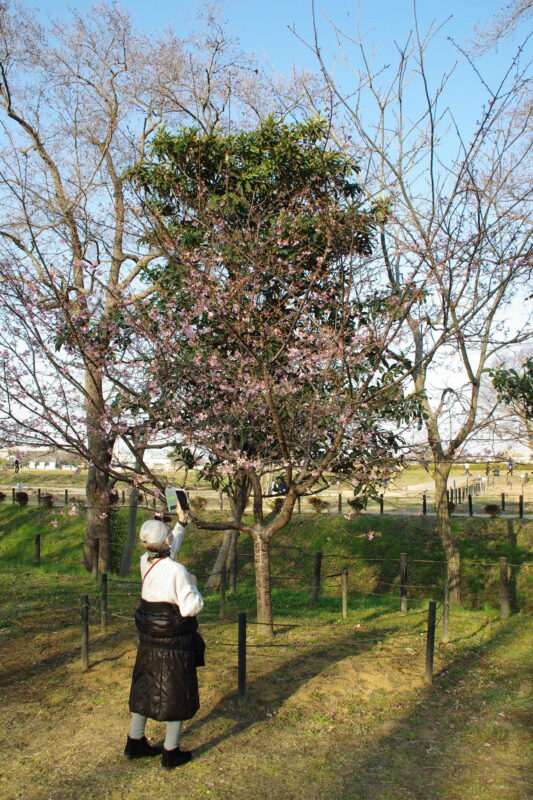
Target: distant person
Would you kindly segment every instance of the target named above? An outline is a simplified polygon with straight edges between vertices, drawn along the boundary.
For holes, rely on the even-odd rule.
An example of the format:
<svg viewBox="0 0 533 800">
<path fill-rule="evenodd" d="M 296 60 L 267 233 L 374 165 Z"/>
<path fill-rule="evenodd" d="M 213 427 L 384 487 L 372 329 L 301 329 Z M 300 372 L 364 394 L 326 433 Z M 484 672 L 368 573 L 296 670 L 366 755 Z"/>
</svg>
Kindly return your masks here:
<svg viewBox="0 0 533 800">
<path fill-rule="evenodd" d="M 14 464 L 14 472 L 17 473 L 20 471 L 20 461 L 17 459 L 15 459 Z"/>
<path fill-rule="evenodd" d="M 200 707 L 196 667 L 204 665 L 204 641 L 197 631 L 198 626 L 196 616 L 203 607 L 203 599 L 196 585 L 196 578 L 181 564 L 173 560 L 181 545 L 187 522 L 187 513 L 178 506 L 176 510 L 178 521 L 172 531 L 162 520 L 149 520 L 141 526 L 139 537 L 147 551 L 141 558 L 142 591 L 140 604 L 134 616 L 139 633 L 139 645 L 133 673 L 129 701 L 131 722 L 124 753 L 128 759 L 160 755 L 162 768 L 172 769 L 190 761 L 192 754 L 179 746 L 183 721 L 192 718 Z M 166 733 L 163 747 L 151 745 L 145 736 L 145 725 L 148 717 L 166 723 Z"/>
<path fill-rule="evenodd" d="M 470 476 L 471 475 L 470 468 L 470 464 L 468 463 L 464 463 L 463 467 L 464 467 L 465 474 L 466 476 Z"/>
<path fill-rule="evenodd" d="M 490 461 L 487 460 L 486 464 L 485 465 L 485 475 L 488 477 L 490 475 L 490 471 L 491 467 Z"/>
<path fill-rule="evenodd" d="M 513 474 L 513 472 L 514 464 L 512 459 L 509 459 L 507 466 L 508 468 L 508 473 L 511 477 Z"/>
<path fill-rule="evenodd" d="M 288 492 L 288 486 L 284 478 L 281 476 L 276 479 L 275 486 L 275 493 L 282 495 L 286 495 Z"/>
</svg>

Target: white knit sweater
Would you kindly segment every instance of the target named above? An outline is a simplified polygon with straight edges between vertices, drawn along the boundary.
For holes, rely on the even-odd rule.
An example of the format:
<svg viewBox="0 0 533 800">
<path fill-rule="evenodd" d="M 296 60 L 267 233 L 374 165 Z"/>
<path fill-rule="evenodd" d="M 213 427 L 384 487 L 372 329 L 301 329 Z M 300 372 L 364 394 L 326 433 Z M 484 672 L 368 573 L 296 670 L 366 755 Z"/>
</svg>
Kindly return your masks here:
<svg viewBox="0 0 533 800">
<path fill-rule="evenodd" d="M 149 561 L 150 553 L 145 553 L 140 560 L 141 575 L 143 579 L 142 598 L 147 601 L 154 602 L 166 602 L 178 605 L 182 616 L 186 617 L 198 615 L 204 604 L 202 596 L 196 586 L 192 583 L 190 575 L 184 566 L 170 557 L 161 558 L 154 561 Z M 183 538 L 184 530 L 178 523 L 173 530 L 175 538 L 172 544 L 171 552 L 172 556 L 176 554 Z"/>
</svg>

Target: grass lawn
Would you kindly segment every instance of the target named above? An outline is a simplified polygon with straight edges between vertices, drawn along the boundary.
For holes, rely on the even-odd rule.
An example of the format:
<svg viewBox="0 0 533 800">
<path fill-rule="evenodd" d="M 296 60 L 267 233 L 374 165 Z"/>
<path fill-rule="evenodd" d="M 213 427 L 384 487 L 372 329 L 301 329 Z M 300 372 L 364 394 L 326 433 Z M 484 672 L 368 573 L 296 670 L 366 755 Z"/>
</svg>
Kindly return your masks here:
<svg viewBox="0 0 533 800">
<path fill-rule="evenodd" d="M 207 666 L 199 672 L 202 708 L 186 726 L 182 745 L 195 751 L 192 763 L 169 774 L 161 769 L 156 758 L 130 762 L 121 757 L 128 728 L 127 696 L 137 642 L 132 617 L 140 590 L 136 573 L 123 580 L 109 576 L 109 629 L 100 630 L 99 583 L 79 568 L 84 518 L 57 515 L 58 528 L 50 530 L 50 510 L 0 507 L 1 573 L 0 667 L 2 742 L 1 800 L 345 800 L 527 800 L 530 796 L 531 650 L 533 623 L 527 612 L 527 585 L 518 580 L 530 571 L 532 523 L 489 520 L 456 521 L 464 558 L 465 588 L 469 609 L 451 609 L 450 641 L 443 645 L 439 621 L 433 685 L 424 683 L 427 590 L 413 591 L 408 615 L 398 613 L 396 564 L 400 552 L 410 552 L 411 583 L 442 585 L 442 555 L 429 519 L 316 517 L 301 516 L 273 542 L 275 638 L 268 642 L 249 625 L 246 703 L 238 704 L 236 696 L 236 611 L 245 610 L 253 620 L 255 599 L 249 540 L 242 539 L 237 593 L 228 595 L 225 620 L 219 620 L 219 595 L 209 594 L 200 620 L 207 648 Z M 523 609 L 506 621 L 498 618 L 497 593 L 489 592 L 491 569 L 473 565 L 494 562 L 503 550 L 518 564 L 517 590 Z M 182 560 L 203 580 L 213 560 L 219 535 L 192 530 L 182 551 Z M 80 663 L 80 594 L 90 594 L 90 669 L 83 673 Z M 326 576 L 318 608 L 308 606 L 312 553 L 322 549 Z M 338 573 L 343 562 L 350 564 L 350 593 L 347 619 L 342 619 Z M 43 566 L 33 567 L 33 534 L 43 530 Z M 165 726 L 152 722 L 146 732 L 157 741 L 163 736 Z"/>
</svg>

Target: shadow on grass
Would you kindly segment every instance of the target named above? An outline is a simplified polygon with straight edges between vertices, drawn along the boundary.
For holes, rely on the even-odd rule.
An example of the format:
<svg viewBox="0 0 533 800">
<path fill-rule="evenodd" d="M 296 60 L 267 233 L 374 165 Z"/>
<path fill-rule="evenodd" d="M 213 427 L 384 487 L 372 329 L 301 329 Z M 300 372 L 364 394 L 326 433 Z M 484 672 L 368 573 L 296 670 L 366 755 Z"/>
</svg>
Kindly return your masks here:
<svg viewBox="0 0 533 800">
<path fill-rule="evenodd" d="M 436 679 L 433 686 L 417 692 L 414 706 L 410 695 L 408 713 L 397 712 L 395 720 L 388 711 L 386 734 L 329 741 L 327 758 L 333 774 L 326 786 L 322 775 L 312 800 L 438 800 L 460 797 L 456 787 L 448 794 L 449 786 L 454 782 L 459 785 L 464 764 L 461 735 L 470 729 L 486 703 L 497 697 L 505 708 L 519 681 L 526 680 L 520 669 L 500 673 L 485 685 L 479 679 L 485 656 L 494 654 L 495 647 L 504 647 L 519 635 L 522 621 L 519 617 L 500 624 L 488 641 L 456 657 Z M 303 649 L 248 682 L 246 704 L 239 705 L 234 691 L 229 692 L 212 708 L 189 723 L 188 731 L 207 740 L 195 750 L 195 760 L 256 723 L 265 722 L 265 706 L 273 713 L 305 683 L 345 657 L 370 651 L 375 643 L 394 633 L 393 628 L 365 633 L 364 637 L 344 627 L 326 640 Z M 104 796 L 134 797 L 128 793 L 143 776 L 150 777 L 155 792 L 161 791 L 157 759 L 135 763 L 125 762 L 121 755 L 123 740 L 111 744 L 107 756 L 77 765 L 77 774 L 62 778 L 62 798 Z M 131 630 L 126 628 L 107 635 L 113 637 L 117 649 L 135 643 Z M 284 775 L 277 775 L 271 796 L 282 797 Z M 116 653 L 99 659 L 96 651 L 94 665 L 121 658 Z M 516 799 L 528 796 L 517 794 L 494 793 L 495 797 Z M 309 753 L 309 770 L 313 770 L 315 754 Z M 211 726 L 222 732 L 210 737 Z M 518 771 L 514 779 L 518 785 L 522 779 Z M 235 786 L 238 796 L 242 796 L 242 786 Z M 262 797 L 251 790 L 250 796 Z"/>
<path fill-rule="evenodd" d="M 501 708 L 507 709 L 518 684 L 529 680 L 526 669 L 518 668 L 505 674 L 500 670 L 485 681 L 483 659 L 498 647 L 504 647 L 520 634 L 521 621 L 514 617 L 501 626 L 486 642 L 454 660 L 435 680 L 433 685 L 420 693 L 417 707 L 388 727 L 387 733 L 368 745 L 351 766 L 339 767 L 342 790 L 338 795 L 358 800 L 400 800 L 406 799 L 440 800 L 445 797 L 476 797 L 480 795 L 467 793 L 470 763 L 476 766 L 475 754 L 467 752 L 461 735 L 469 732 L 486 710 L 486 706 L 496 698 Z M 501 781 L 509 791 L 500 792 L 496 790 L 486 796 L 517 799 L 527 797 L 526 776 L 518 766 L 514 775 L 510 774 L 507 762 L 499 774 L 495 763 L 490 774 L 473 775 L 474 784 L 480 778 L 483 785 L 492 775 Z"/>
<path fill-rule="evenodd" d="M 349 656 L 354 656 L 372 648 L 376 643 L 392 633 L 394 629 L 381 629 L 377 631 L 369 631 L 362 635 L 356 631 L 351 630 L 348 634 L 344 631 L 337 636 L 328 638 L 319 645 L 305 646 L 295 657 L 287 659 L 272 669 L 265 672 L 247 683 L 245 701 L 240 705 L 236 691 L 229 692 L 205 715 L 196 717 L 189 725 L 189 731 L 197 733 L 201 732 L 202 728 L 223 719 L 227 729 L 222 733 L 213 737 L 196 749 L 195 754 L 199 756 L 218 746 L 225 740 L 244 731 L 255 723 L 265 721 L 265 706 L 272 715 L 302 686 L 328 668 Z M 275 636 L 273 643 L 248 650 L 248 661 L 259 658 L 258 653 L 268 654 L 268 648 L 276 648 Z"/>
</svg>

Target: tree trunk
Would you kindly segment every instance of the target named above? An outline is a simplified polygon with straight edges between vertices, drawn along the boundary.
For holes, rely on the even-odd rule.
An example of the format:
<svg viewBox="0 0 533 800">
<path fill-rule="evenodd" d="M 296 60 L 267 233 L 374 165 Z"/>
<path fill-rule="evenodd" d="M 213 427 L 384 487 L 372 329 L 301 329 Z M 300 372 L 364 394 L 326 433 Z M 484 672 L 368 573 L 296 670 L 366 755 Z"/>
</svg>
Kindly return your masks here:
<svg viewBox="0 0 533 800">
<path fill-rule="evenodd" d="M 85 379 L 86 397 L 85 401 L 87 432 L 87 444 L 90 457 L 86 487 L 87 507 L 87 522 L 86 535 L 83 550 L 83 562 L 86 569 L 90 570 L 92 566 L 95 539 L 99 541 L 99 570 L 107 572 L 112 570 L 112 553 L 110 529 L 110 500 L 109 493 L 112 485 L 109 478 L 109 468 L 111 463 L 114 438 L 107 435 L 103 426 L 106 412 L 103 396 L 102 375 L 97 371 L 86 370 Z"/>
<path fill-rule="evenodd" d="M 230 552 L 232 536 L 236 531 L 229 530 L 224 532 L 222 541 L 216 560 L 209 577 L 204 587 L 206 591 L 213 590 L 215 591 L 219 589 L 220 583 L 220 575 L 222 568 L 227 562 Z"/>
<path fill-rule="evenodd" d="M 91 571 L 93 562 L 94 542 L 99 540 L 99 561 L 98 565 L 99 571 L 111 572 L 112 562 L 109 509 L 110 511 L 109 492 L 107 476 L 92 464 L 89 466 L 86 486 L 87 508 L 87 521 L 86 534 L 83 549 L 83 562 L 86 569 Z"/>
<path fill-rule="evenodd" d="M 220 585 L 220 572 L 225 564 L 231 577 L 231 589 L 235 590 L 236 577 L 235 573 L 236 563 L 236 547 L 239 534 L 238 530 L 230 530 L 225 532 L 222 541 L 216 560 L 211 573 L 205 585 L 205 590 L 217 590 Z M 250 494 L 251 484 L 244 470 L 238 470 L 231 487 L 230 502 L 233 518 L 237 524 L 241 522 Z"/>
<path fill-rule="evenodd" d="M 452 463 L 446 462 L 438 462 L 435 466 L 435 494 L 437 525 L 437 530 L 445 553 L 447 564 L 447 574 L 450 597 L 450 604 L 460 604 L 461 600 L 460 573 L 460 555 L 453 537 L 448 506 L 447 483 Z"/>
<path fill-rule="evenodd" d="M 270 548 L 269 541 L 264 539 L 261 533 L 254 532 L 253 535 L 257 609 L 257 631 L 259 635 L 268 636 L 273 636 L 273 625 L 271 595 L 270 564 Z"/>
<path fill-rule="evenodd" d="M 124 544 L 119 573 L 121 577 L 125 577 L 130 573 L 133 553 L 136 540 L 136 525 L 139 496 L 139 490 L 134 486 L 130 489 L 129 500 L 127 531 L 126 539 Z"/>
<path fill-rule="evenodd" d="M 231 541 L 226 563 L 227 573 L 229 576 L 229 582 L 228 587 L 230 592 L 235 592 L 237 585 L 237 547 L 240 531 L 236 530 L 231 531 Z"/>
<path fill-rule="evenodd" d="M 136 530 L 137 514 L 139 499 L 139 491 L 136 485 L 132 484 L 129 495 L 129 504 L 127 530 L 126 539 L 124 543 L 119 575 L 123 577 L 127 576 L 131 569 L 132 558 L 136 540 Z M 135 460 L 135 469 L 137 473 L 141 472 L 142 465 L 147 443 L 147 437 L 144 429 L 142 433 L 134 435 L 134 441 L 136 457 Z"/>
</svg>

